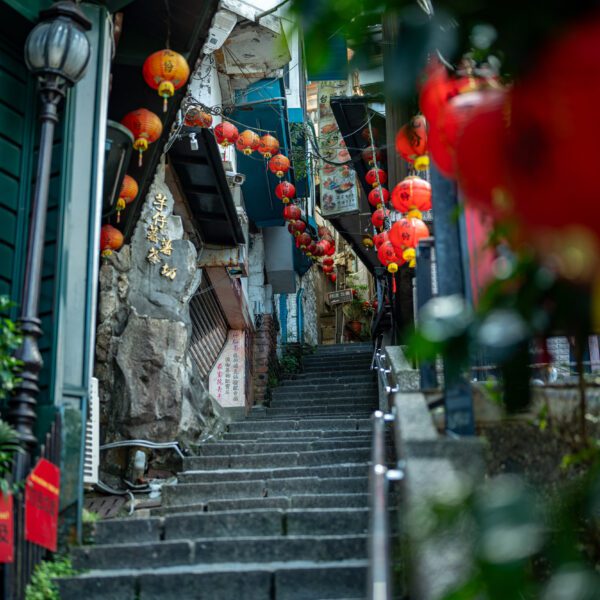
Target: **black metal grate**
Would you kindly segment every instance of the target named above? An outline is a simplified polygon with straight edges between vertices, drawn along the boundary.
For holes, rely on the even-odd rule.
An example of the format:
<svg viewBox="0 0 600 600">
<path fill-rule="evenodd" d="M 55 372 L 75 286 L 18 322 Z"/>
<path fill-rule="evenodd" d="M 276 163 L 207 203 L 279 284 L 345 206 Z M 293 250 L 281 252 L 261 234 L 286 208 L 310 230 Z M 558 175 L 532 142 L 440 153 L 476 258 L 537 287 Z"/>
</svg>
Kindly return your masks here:
<svg viewBox="0 0 600 600">
<path fill-rule="evenodd" d="M 226 342 L 228 333 L 228 327 L 226 319 L 209 279 L 204 275 L 199 290 L 192 298 L 190 302 L 190 312 L 192 323 L 192 338 L 190 346 L 190 353 L 204 379 L 209 376 L 210 371 Z"/>
</svg>

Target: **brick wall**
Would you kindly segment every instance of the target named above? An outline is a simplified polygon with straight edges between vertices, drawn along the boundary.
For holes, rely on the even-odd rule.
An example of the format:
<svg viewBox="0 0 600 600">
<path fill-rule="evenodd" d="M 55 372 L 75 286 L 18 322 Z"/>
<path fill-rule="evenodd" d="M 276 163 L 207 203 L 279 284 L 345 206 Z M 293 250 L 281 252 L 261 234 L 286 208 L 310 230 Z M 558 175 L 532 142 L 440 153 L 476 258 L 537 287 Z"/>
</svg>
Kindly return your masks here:
<svg viewBox="0 0 600 600">
<path fill-rule="evenodd" d="M 268 386 L 269 372 L 274 372 L 277 364 L 277 357 L 276 353 L 277 345 L 277 336 L 279 328 L 277 320 L 274 315 L 268 314 L 261 314 L 257 320 L 257 325 L 254 337 L 253 352 L 253 361 L 254 367 L 253 371 L 254 401 L 257 404 L 263 404 L 266 398 Z"/>
</svg>

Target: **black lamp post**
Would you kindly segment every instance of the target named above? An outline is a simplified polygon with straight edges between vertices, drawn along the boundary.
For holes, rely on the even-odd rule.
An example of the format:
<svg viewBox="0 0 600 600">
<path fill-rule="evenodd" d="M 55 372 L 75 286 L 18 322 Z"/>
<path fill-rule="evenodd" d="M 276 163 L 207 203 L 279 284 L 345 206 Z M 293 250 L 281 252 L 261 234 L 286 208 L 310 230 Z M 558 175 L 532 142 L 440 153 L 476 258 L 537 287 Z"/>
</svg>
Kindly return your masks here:
<svg viewBox="0 0 600 600">
<path fill-rule="evenodd" d="M 33 430 L 37 416 L 36 410 L 39 374 L 43 364 L 37 340 L 42 336 L 41 323 L 38 314 L 52 151 L 55 126 L 59 119 L 58 108 L 69 87 L 77 83 L 84 76 L 90 57 L 90 43 L 84 31 L 91 29 L 91 23 L 72 1 L 60 1 L 40 13 L 40 21 L 28 36 L 25 47 L 25 58 L 28 68 L 38 77 L 41 106 L 40 114 L 41 126 L 40 144 L 28 239 L 26 270 L 19 321 L 24 341 L 15 356 L 23 362 L 21 380 L 9 402 L 9 419 L 18 432 L 22 446 L 31 452 L 37 443 Z"/>
</svg>

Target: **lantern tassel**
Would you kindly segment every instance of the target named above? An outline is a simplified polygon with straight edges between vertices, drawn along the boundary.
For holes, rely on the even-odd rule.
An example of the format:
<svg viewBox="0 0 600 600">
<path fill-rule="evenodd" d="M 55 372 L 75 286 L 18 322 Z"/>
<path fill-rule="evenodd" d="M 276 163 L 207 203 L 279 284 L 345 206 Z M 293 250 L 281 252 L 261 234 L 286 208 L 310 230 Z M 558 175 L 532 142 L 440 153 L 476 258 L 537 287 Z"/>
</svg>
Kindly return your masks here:
<svg viewBox="0 0 600 600">
<path fill-rule="evenodd" d="M 396 278 L 394 274 L 392 277 L 392 291 L 395 295 L 396 291 Z"/>
<path fill-rule="evenodd" d="M 141 149 L 140 149 L 139 153 L 138 164 L 139 167 L 142 167 L 142 163 L 143 159 L 142 157 L 143 153 Z"/>
<path fill-rule="evenodd" d="M 167 111 L 167 100 L 166 96 L 163 100 L 163 113 L 166 113 Z"/>
</svg>

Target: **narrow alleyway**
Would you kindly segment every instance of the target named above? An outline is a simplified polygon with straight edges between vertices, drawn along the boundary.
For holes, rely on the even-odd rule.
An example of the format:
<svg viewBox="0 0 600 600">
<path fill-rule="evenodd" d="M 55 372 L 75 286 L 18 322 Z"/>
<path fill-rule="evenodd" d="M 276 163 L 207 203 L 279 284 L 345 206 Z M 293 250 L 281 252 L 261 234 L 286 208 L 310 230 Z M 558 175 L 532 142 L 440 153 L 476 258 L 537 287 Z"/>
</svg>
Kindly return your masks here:
<svg viewBox="0 0 600 600">
<path fill-rule="evenodd" d="M 370 453 L 370 416 L 377 406 L 377 382 L 369 368 L 372 350 L 369 344 L 320 346 L 315 354 L 304 358 L 304 372 L 274 390 L 270 408 L 256 407 L 249 418 L 231 424 L 222 442 L 204 444 L 200 455 L 186 459 L 176 485 L 163 488 L 163 508 L 155 510 L 150 518 L 109 520 L 98 523 L 96 545 L 77 549 L 73 557 L 76 568 L 87 571 L 79 577 L 63 580 L 60 585 L 63 600 L 227 599 L 290 600 L 364 599 L 367 568 L 368 488 L 368 464 Z"/>
</svg>

